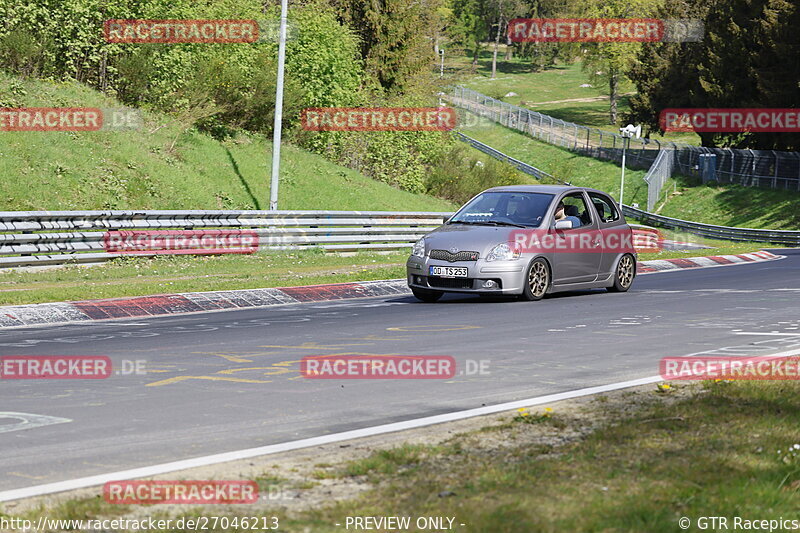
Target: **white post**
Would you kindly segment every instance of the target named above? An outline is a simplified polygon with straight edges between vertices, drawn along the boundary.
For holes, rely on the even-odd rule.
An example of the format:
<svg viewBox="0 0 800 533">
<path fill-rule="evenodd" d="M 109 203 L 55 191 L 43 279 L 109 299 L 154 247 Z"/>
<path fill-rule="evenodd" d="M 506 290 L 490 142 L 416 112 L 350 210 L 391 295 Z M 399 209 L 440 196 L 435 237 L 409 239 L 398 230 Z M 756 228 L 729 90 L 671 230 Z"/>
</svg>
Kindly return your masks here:
<svg viewBox="0 0 800 533">
<path fill-rule="evenodd" d="M 441 57 L 440 70 L 440 78 L 443 78 L 444 60 L 444 49 L 439 48 L 439 53 Z"/>
<path fill-rule="evenodd" d="M 625 136 L 623 139 L 623 152 L 622 159 L 621 180 L 620 193 L 619 197 L 620 211 L 622 211 L 623 207 L 624 181 L 625 175 L 626 153 L 626 149 L 629 142 L 629 137 Z"/>
<path fill-rule="evenodd" d="M 279 181 L 282 117 L 283 92 L 286 45 L 286 33 L 288 4 L 288 0 L 281 0 L 281 7 L 280 32 L 279 42 L 278 65 L 274 121 L 272 164 L 272 169 L 270 191 L 270 197 L 269 210 L 277 210 L 278 206 L 278 193 Z"/>
</svg>

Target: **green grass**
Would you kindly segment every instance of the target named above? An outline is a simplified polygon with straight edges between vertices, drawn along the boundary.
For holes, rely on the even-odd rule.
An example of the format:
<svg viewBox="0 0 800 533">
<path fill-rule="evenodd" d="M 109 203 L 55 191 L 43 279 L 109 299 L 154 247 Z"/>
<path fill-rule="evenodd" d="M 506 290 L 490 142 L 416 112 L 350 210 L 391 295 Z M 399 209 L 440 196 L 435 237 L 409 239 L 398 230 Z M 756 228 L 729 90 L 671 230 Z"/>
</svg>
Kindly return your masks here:
<svg viewBox="0 0 800 533">
<path fill-rule="evenodd" d="M 8 305 L 184 292 L 292 286 L 364 280 L 404 278 L 407 252 L 394 252 L 390 254 L 360 253 L 349 257 L 340 255 L 325 254 L 318 250 L 304 250 L 293 252 L 265 252 L 244 256 L 235 255 L 190 257 L 174 256 L 162 256 L 155 258 L 126 258 L 91 267 L 73 266 L 36 272 L 9 270 L 0 272 L 0 305 Z"/>
<path fill-rule="evenodd" d="M 608 131 L 618 132 L 623 115 L 630 111 L 629 99 L 636 89 L 630 81 L 623 79 L 618 90 L 618 124 L 610 124 L 609 87 L 597 85 L 583 69 L 580 61 L 569 63 L 558 63 L 554 66 L 538 72 L 531 72 L 529 61 L 515 57 L 510 61 L 503 61 L 505 47 L 501 46 L 498 56 L 497 78 L 491 79 L 491 49 L 483 51 L 479 57 L 478 68 L 475 74 L 470 73 L 471 59 L 463 56 L 451 59 L 452 65 L 459 69 L 459 80 L 464 86 L 514 105 L 519 105 L 567 121 Z M 696 134 L 670 132 L 663 136 L 657 135 L 653 137 L 661 141 L 678 141 L 699 145 L 700 139 Z M 562 102 L 577 99 L 594 99 L 590 101 Z M 518 96 L 504 97 L 512 91 Z M 580 87 L 586 83 L 593 87 Z"/>
<path fill-rule="evenodd" d="M 185 132 L 172 117 L 161 114 L 145 113 L 145 126 L 140 132 L 3 132 L 0 136 L 0 154 L 5 178 L 0 181 L 0 210 L 169 209 L 268 209 L 272 147 L 268 140 L 258 135 L 242 135 L 230 141 L 221 142 L 192 130 Z M 408 193 L 368 178 L 355 171 L 332 163 L 319 156 L 284 143 L 282 158 L 279 209 L 390 210 L 448 211 L 454 207 L 449 202 L 429 196 Z M 120 107 L 114 99 L 74 82 L 57 83 L 37 80 L 22 80 L 0 73 L 0 99 L 5 106 L 27 107 Z"/>
<path fill-rule="evenodd" d="M 617 164 L 588 157 L 539 141 L 498 124 L 481 121 L 476 125 L 462 129 L 463 133 L 495 148 L 510 156 L 532 165 L 553 175 L 556 179 L 569 182 L 574 185 L 592 187 L 608 192 L 615 198 L 619 198 L 620 176 L 621 167 Z M 645 170 L 626 170 L 625 203 L 637 202 L 646 205 L 647 189 L 643 179 Z"/>
<path fill-rule="evenodd" d="M 406 476 L 384 477 L 381 485 L 360 499 L 307 513 L 297 525 L 313 526 L 315 531 L 335 531 L 331 525 L 346 516 L 455 516 L 470 532 L 563 531 L 676 531 L 679 517 L 713 516 L 773 518 L 796 516 L 800 460 L 783 461 L 776 452 L 800 441 L 800 398 L 797 383 L 709 383 L 707 392 L 673 403 L 659 403 L 624 415 L 581 442 L 559 448 L 514 444 L 492 454 L 464 452 L 426 459 Z M 444 488 L 456 494 L 448 498 L 437 497 Z"/>
<path fill-rule="evenodd" d="M 717 225 L 754 228 L 796 230 L 800 229 L 800 193 L 736 185 L 700 184 L 697 180 L 678 176 L 667 181 L 660 201 L 656 206 L 656 212 L 669 217 Z M 532 165 L 574 185 L 592 187 L 608 192 L 615 198 L 619 198 L 621 167 L 617 164 L 581 155 L 535 139 L 517 131 L 484 120 L 461 130 L 466 134 L 515 158 Z M 624 200 L 626 204 L 638 203 L 643 210 L 647 205 L 647 186 L 643 179 L 646 171 L 626 169 Z"/>
</svg>

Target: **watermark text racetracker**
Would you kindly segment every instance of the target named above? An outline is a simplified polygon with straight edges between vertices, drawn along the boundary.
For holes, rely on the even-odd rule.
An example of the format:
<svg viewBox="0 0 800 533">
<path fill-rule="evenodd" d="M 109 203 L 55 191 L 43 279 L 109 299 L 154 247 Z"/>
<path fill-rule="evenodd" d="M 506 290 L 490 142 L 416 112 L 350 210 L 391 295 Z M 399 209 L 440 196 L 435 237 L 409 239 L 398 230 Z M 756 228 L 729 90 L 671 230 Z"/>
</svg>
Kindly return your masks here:
<svg viewBox="0 0 800 533">
<path fill-rule="evenodd" d="M 577 228 L 570 230 L 538 229 L 522 229 L 512 231 L 509 237 L 509 245 L 515 254 L 524 253 L 553 252 L 573 253 L 577 252 L 588 253 L 634 253 L 634 234 L 628 228 L 611 228 L 602 230 Z M 655 246 L 659 246 L 657 237 L 654 237 Z"/>
<path fill-rule="evenodd" d="M 256 481 L 240 480 L 151 480 L 147 481 L 115 481 L 107 482 L 103 488 L 104 499 L 107 503 L 128 505 L 135 504 L 248 504 L 257 502 L 259 498 L 259 489 Z"/>
<path fill-rule="evenodd" d="M 659 116 L 659 127 L 666 132 L 792 132 L 796 133 L 800 132 L 800 109 L 792 108 L 670 108 L 662 110 Z"/>
<path fill-rule="evenodd" d="M 310 131 L 449 131 L 456 127 L 457 112 L 451 107 L 409 108 L 400 107 L 396 108 L 383 107 L 369 108 L 355 108 L 331 107 L 329 108 L 305 108 L 301 114 L 301 124 L 304 129 Z"/>
<path fill-rule="evenodd" d="M 303 377 L 310 379 L 450 379 L 457 375 L 456 360 L 451 356 L 393 355 L 339 354 L 304 357 L 301 361 L 300 370 Z M 489 360 L 466 360 L 461 375 L 489 375 Z"/>
<path fill-rule="evenodd" d="M 669 380 L 800 380 L 800 356 L 784 357 L 757 356 L 751 357 L 712 356 L 666 357 L 660 361 L 660 373 L 663 379 Z"/>
<path fill-rule="evenodd" d="M 0 108 L 0 131 L 15 131 L 24 132 L 45 131 L 60 132 L 123 131 L 140 129 L 143 124 L 142 114 L 139 110 L 124 107 L 116 108 L 70 107 L 38 107 L 36 108 Z"/>
<path fill-rule="evenodd" d="M 116 371 L 110 358 L 106 356 L 56 356 L 0 356 L 0 380 L 59 379 L 105 379 L 115 375 L 146 375 L 146 360 L 121 360 Z"/>
<path fill-rule="evenodd" d="M 279 22 L 247 19 L 243 20 L 218 20 L 134 19 L 112 19 L 104 22 L 104 35 L 107 42 L 117 44 L 245 44 L 260 42 L 277 41 L 279 34 Z M 287 40 L 293 39 L 297 33 L 295 26 L 288 22 L 286 36 Z"/>
<path fill-rule="evenodd" d="M 702 21 L 695 19 L 671 19 L 615 18 L 518 18 L 510 21 L 508 25 L 508 38 L 513 42 L 697 42 L 702 40 L 704 29 Z"/>
<path fill-rule="evenodd" d="M 104 248 L 108 253 L 157 255 L 164 254 L 190 254 L 194 255 L 209 254 L 250 254 L 258 251 L 259 243 L 259 235 L 253 230 L 228 229 L 220 230 L 204 229 L 202 230 L 154 230 L 110 231 L 104 234 L 103 239 Z"/>
</svg>

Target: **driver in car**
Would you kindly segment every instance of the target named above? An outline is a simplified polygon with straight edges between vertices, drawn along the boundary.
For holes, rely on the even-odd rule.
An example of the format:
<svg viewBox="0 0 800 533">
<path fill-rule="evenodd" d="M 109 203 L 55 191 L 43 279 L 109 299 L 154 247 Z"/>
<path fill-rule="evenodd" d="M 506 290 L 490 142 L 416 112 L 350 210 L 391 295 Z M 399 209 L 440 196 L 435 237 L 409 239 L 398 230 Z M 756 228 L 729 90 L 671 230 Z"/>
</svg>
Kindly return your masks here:
<svg viewBox="0 0 800 533">
<path fill-rule="evenodd" d="M 576 228 L 582 225 L 581 221 L 578 217 L 574 216 L 567 216 L 565 210 L 565 205 L 563 201 L 560 201 L 556 210 L 555 217 L 555 221 L 567 220 L 572 222 L 572 228 Z"/>
</svg>

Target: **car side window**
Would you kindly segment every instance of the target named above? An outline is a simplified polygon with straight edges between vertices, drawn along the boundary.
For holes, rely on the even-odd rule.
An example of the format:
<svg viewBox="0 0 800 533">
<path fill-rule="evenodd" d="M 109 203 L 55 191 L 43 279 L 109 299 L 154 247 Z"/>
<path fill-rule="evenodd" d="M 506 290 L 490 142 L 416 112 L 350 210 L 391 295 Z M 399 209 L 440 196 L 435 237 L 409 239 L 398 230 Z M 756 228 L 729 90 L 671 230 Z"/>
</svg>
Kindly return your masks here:
<svg viewBox="0 0 800 533">
<path fill-rule="evenodd" d="M 573 229 L 592 224 L 592 219 L 591 214 L 582 193 L 573 193 L 566 196 L 562 200 L 565 206 L 565 214 L 567 218 L 573 222 Z"/>
<path fill-rule="evenodd" d="M 608 223 L 616 221 L 620 218 L 618 209 L 617 209 L 616 204 L 607 197 L 596 193 L 589 193 L 590 198 L 600 220 L 604 223 Z"/>
</svg>

